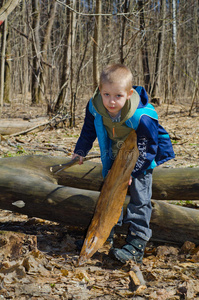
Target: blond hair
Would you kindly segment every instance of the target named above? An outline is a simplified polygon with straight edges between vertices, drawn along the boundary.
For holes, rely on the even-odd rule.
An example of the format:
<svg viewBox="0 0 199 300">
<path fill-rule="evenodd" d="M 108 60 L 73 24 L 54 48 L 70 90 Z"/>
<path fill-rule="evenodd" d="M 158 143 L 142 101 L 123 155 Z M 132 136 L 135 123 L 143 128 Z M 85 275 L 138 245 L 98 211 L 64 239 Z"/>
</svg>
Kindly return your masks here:
<svg viewBox="0 0 199 300">
<path fill-rule="evenodd" d="M 130 91 L 132 87 L 133 81 L 133 76 L 129 68 L 124 65 L 120 64 L 113 64 L 105 67 L 101 73 L 99 87 L 102 88 L 102 85 L 106 83 L 111 83 L 109 84 L 120 82 L 124 82 L 125 87 L 126 91 Z"/>
</svg>

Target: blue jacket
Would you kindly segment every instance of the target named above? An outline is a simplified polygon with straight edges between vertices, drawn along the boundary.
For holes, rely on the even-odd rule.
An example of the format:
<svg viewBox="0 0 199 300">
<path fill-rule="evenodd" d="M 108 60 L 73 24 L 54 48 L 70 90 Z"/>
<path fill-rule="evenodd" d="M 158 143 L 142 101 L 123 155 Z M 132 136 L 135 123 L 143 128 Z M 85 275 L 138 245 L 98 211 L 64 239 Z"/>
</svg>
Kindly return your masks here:
<svg viewBox="0 0 199 300">
<path fill-rule="evenodd" d="M 139 152 L 139 156 L 134 169 L 131 175 L 135 178 L 148 169 L 152 169 L 157 166 L 175 157 L 171 141 L 167 132 L 158 122 L 158 116 L 153 106 L 149 103 L 147 94 L 144 88 L 140 86 L 134 86 L 133 88 L 137 91 L 140 96 L 140 102 L 134 114 L 124 123 L 129 127 L 135 129 L 137 136 L 137 143 Z M 100 149 L 103 168 L 102 172 L 104 177 L 106 176 L 112 165 L 113 161 L 111 158 L 111 141 L 103 124 L 103 118 L 95 109 L 91 98 L 86 108 L 86 114 L 83 127 L 75 148 L 74 152 L 82 156 L 86 156 L 92 146 L 97 136 Z"/>
</svg>

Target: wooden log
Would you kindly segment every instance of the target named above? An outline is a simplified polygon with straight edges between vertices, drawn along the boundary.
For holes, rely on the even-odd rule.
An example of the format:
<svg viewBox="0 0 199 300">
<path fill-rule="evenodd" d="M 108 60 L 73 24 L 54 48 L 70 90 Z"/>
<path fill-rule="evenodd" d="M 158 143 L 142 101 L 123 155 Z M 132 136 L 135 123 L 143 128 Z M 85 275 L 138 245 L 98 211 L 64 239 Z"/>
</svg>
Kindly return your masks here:
<svg viewBox="0 0 199 300">
<path fill-rule="evenodd" d="M 8 169 L 12 174 L 12 168 L 19 170 L 20 174 L 24 170 L 38 174 L 38 176 L 47 176 L 52 181 L 60 185 L 68 186 L 83 189 L 100 191 L 103 185 L 102 168 L 101 164 L 99 163 L 87 161 L 83 165 L 79 166 L 80 165 L 73 166 L 65 171 L 60 172 L 57 174 L 50 173 L 50 167 L 60 164 L 68 163 L 71 159 L 67 157 L 57 156 L 59 157 L 40 155 L 28 155 L 30 156 L 25 156 L 5 158 L 0 158 L 0 180 L 4 175 L 4 170 L 7 170 L 6 173 L 8 177 Z M 158 167 L 154 169 L 153 176 L 153 193 L 152 198 L 159 200 L 199 200 L 199 168 L 166 168 Z"/>
<path fill-rule="evenodd" d="M 49 166 L 65 163 L 70 160 L 63 157 L 35 156 L 21 156 L 23 157 L 5 158 L 0 158 L 0 208 L 17 212 L 28 215 L 30 217 L 37 217 L 45 219 L 64 223 L 70 226 L 78 226 L 84 229 L 90 224 L 99 194 L 99 192 L 95 191 L 63 186 L 58 182 L 66 180 L 61 177 L 53 177 Z M 195 209 L 186 208 L 153 200 L 153 210 L 151 224 L 154 238 L 182 243 L 187 240 L 189 240 L 197 244 L 199 240 L 199 211 Z M 73 167 L 75 174 L 80 178 L 75 177 L 77 182 L 83 182 L 84 186 L 88 182 L 86 177 L 81 179 L 86 169 L 87 173 L 95 163 L 86 162 L 82 165 Z M 93 172 L 96 175 L 92 177 L 90 172 L 88 176 L 93 181 L 89 187 L 96 186 L 100 187 L 102 183 L 101 170 L 101 165 L 97 164 Z M 124 205 L 124 211 L 129 199 L 127 195 Z M 126 228 L 124 225 L 121 232 L 126 233 Z M 72 177 L 68 176 L 67 181 L 69 183 Z M 198 174 L 193 172 L 189 174 Z M 64 172 L 63 176 L 68 173 Z"/>
<path fill-rule="evenodd" d="M 163 240 L 172 241 L 178 243 L 182 243 L 186 241 L 190 241 L 198 245 L 199 243 L 199 210 L 180 206 L 172 204 L 167 203 L 163 201 L 158 201 L 152 200 L 152 208 L 153 206 L 151 221 L 151 226 L 153 233 L 153 238 L 156 239 L 161 240 L 161 236 Z"/>
<path fill-rule="evenodd" d="M 111 169 L 106 178 L 104 183 L 98 200 L 93 218 L 89 227 L 87 233 L 80 255 L 78 262 L 80 265 L 86 262 L 104 243 L 107 239 L 110 233 L 112 228 L 116 225 L 120 216 L 127 192 L 129 182 L 132 171 L 134 168 L 139 155 L 139 152 L 137 146 L 137 135 L 133 129 L 122 145 L 119 151 Z"/>
<path fill-rule="evenodd" d="M 31 130 L 36 129 L 40 126 L 46 126 L 50 121 L 45 118 L 39 118 L 27 120 L 24 120 L 20 118 L 15 118 L 10 119 L 0 119 L 0 134 L 3 135 L 13 135 L 20 134 L 22 131 L 27 130 L 27 133 L 31 128 Z"/>
<path fill-rule="evenodd" d="M 7 176 L 11 179 L 3 181 L 0 175 L 0 208 L 28 215 L 30 217 L 36 217 L 63 223 L 69 226 L 79 226 L 79 228 L 86 229 L 89 225 L 93 215 L 100 192 L 95 191 L 71 188 L 58 185 L 52 181 L 47 177 L 38 176 L 35 172 L 14 170 L 7 170 Z M 195 209 L 187 208 L 165 203 L 161 201 L 152 200 L 153 209 L 151 223 L 151 227 L 153 231 L 153 238 L 172 242 L 183 243 L 188 240 L 197 244 L 199 240 L 199 211 Z M 122 226 L 119 231 L 125 234 L 127 231 L 127 226 Z M 129 196 L 127 196 L 124 205 L 124 212 L 129 201 Z M 6 174 L 4 169 L 4 176 Z"/>
<path fill-rule="evenodd" d="M 153 191 L 152 195 L 153 199 L 162 200 L 199 200 L 199 168 L 165 168 L 160 166 L 155 168 L 153 172 Z M 103 183 L 102 173 L 101 175 L 102 168 L 100 163 L 91 162 L 87 162 L 80 166 L 75 166 L 67 170 L 67 172 L 60 173 L 57 177 L 59 184 L 61 184 L 73 187 L 78 187 L 84 189 L 89 189 L 93 190 L 100 191 Z M 91 171 L 86 177 L 84 175 L 91 170 Z"/>
</svg>

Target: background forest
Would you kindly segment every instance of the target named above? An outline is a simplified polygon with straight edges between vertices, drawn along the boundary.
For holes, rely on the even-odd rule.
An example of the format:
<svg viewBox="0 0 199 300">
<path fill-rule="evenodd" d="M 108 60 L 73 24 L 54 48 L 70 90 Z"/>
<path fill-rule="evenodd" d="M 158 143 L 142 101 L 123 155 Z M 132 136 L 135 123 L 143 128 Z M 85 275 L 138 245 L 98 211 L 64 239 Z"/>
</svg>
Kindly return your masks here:
<svg viewBox="0 0 199 300">
<path fill-rule="evenodd" d="M 55 207 L 50 198 L 48 204 L 37 213 L 33 213 L 33 208 L 37 208 L 37 197 L 30 201 L 30 215 L 24 215 L 22 196 L 14 202 L 11 194 L 4 196 L 2 189 L 4 182 L 2 166 L 7 164 L 9 170 L 5 190 L 11 186 L 14 190 L 13 197 L 24 192 L 27 181 L 26 173 L 39 176 L 38 184 L 34 183 L 33 187 L 40 187 L 50 177 L 42 175 L 43 169 L 39 159 L 29 171 L 25 158 L 38 160 L 40 156 L 50 160 L 50 165 L 54 161 L 71 157 L 83 123 L 85 106 L 97 86 L 99 74 L 104 66 L 114 62 L 126 64 L 132 70 L 135 85 L 141 85 L 146 88 L 151 102 L 156 101 L 155 107 L 161 125 L 169 132 L 176 157 L 163 165 L 166 172 L 175 168 L 183 177 L 173 199 L 155 202 L 164 205 L 178 204 L 172 207 L 189 206 L 180 208 L 195 212 L 199 207 L 199 198 L 193 200 L 192 191 L 197 195 L 199 175 L 194 185 L 192 177 L 187 175 L 186 171 L 199 172 L 199 104 L 198 100 L 199 46 L 199 0 L 83 0 L 0 0 L 0 153 L 1 173 L 0 187 L 1 209 L 3 202 L 10 210 L 0 209 L 0 299 L 36 300 L 96 299 L 111 300 L 125 299 L 144 300 L 164 300 L 199 299 L 199 245 L 190 241 L 191 236 L 197 239 L 199 218 L 180 215 L 180 221 L 172 225 L 173 208 L 159 224 L 155 223 L 160 238 L 151 240 L 147 246 L 144 258 L 144 263 L 140 268 L 145 281 L 136 281 L 131 263 L 121 267 L 109 257 L 107 245 L 103 247 L 82 267 L 77 267 L 76 263 L 79 257 L 76 241 L 85 238 L 77 217 L 75 227 L 68 226 L 65 207 L 61 204 Z M 182 245 L 163 238 L 170 230 L 173 237 L 182 239 L 184 235 L 178 230 L 184 222 L 189 239 Z M 121 247 L 125 241 L 125 234 L 117 233 L 116 238 L 117 247 Z M 39 217 L 48 207 L 52 207 L 52 213 L 47 220 Z M 52 221 L 55 212 L 60 211 L 65 223 Z M 24 161 L 20 172 L 14 163 L 13 169 L 8 161 Z M 96 140 L 92 147 L 93 154 L 100 154 L 99 146 Z M 13 185 L 22 179 L 25 185 Z M 176 182 L 173 178 L 168 176 L 172 184 Z M 163 191 L 161 198 L 167 194 Z M 32 190 L 28 184 L 28 190 Z"/>
<path fill-rule="evenodd" d="M 196 97 L 198 86 L 199 56 L 198 1 L 192 0 L 148 0 L 128 0 L 118 1 L 86 0 L 82 1 L 74 0 L 10 0 L 6 1 L 0 0 L 0 20 L 11 6 L 15 7 L 0 26 L 1 66 L 1 106 L 6 103 L 12 103 L 17 97 L 22 102 L 29 97 L 32 104 L 45 103 L 47 113 L 66 112 L 69 116 L 71 125 L 75 125 L 75 110 L 82 101 L 90 98 L 97 85 L 99 73 L 104 66 L 113 62 L 119 62 L 128 65 L 133 72 L 135 85 L 144 85 L 151 99 L 156 97 L 159 101 L 170 103 L 180 100 L 188 102 L 193 101 Z"/>
</svg>

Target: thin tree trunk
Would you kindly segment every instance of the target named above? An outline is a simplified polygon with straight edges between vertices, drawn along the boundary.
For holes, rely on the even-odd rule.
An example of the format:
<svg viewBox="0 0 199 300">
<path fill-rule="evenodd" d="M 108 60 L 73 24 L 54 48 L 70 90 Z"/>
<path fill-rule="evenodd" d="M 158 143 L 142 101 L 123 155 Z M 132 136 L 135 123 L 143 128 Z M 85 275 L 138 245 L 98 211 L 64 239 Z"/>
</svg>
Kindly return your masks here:
<svg viewBox="0 0 199 300">
<path fill-rule="evenodd" d="M 0 99 L 1 109 L 2 109 L 4 102 L 4 82 L 5 66 L 5 61 L 6 45 L 7 28 L 7 20 L 6 18 L 3 26 L 3 35 L 2 44 L 1 61 L 1 75 L 0 73 L 1 82 Z"/>
<path fill-rule="evenodd" d="M 120 63 L 123 64 L 124 64 L 124 43 L 125 35 L 126 21 L 127 21 L 126 17 L 122 16 L 121 26 L 120 39 L 120 47 L 119 45 L 120 53 Z M 128 11 L 129 6 L 128 8 L 129 1 L 127 0 L 125 0 L 124 5 L 124 9 L 123 7 L 124 13 L 127 13 Z"/>
<path fill-rule="evenodd" d="M 199 82 L 197 74 L 199 69 L 199 54 L 197 58 L 196 69 L 196 79 L 195 84 L 194 91 L 192 99 L 191 106 L 189 112 L 189 116 L 191 116 L 193 107 L 194 107 L 194 102 L 196 102 L 196 111 L 198 108 L 198 103 L 197 96 L 199 88 Z M 197 1 L 196 1 L 194 9 L 194 32 L 196 36 L 197 44 L 197 48 L 199 52 L 199 36 L 198 19 L 198 9 L 199 5 Z"/>
<path fill-rule="evenodd" d="M 102 25 L 101 15 L 97 15 L 96 17 L 95 15 L 95 25 L 94 32 L 93 51 L 93 89 L 94 91 L 97 87 L 99 83 L 99 50 L 101 46 Z M 96 0 L 96 14 L 101 14 L 102 4 L 101 0 Z"/>
<path fill-rule="evenodd" d="M 70 36 L 71 38 L 71 42 L 70 40 L 71 46 L 71 63 L 70 68 L 71 72 L 70 83 L 71 99 L 70 108 L 70 127 L 74 127 L 75 125 L 75 107 L 76 93 L 74 92 L 73 83 L 74 79 L 73 72 L 74 74 L 73 65 L 73 48 L 75 39 L 76 31 L 76 16 L 72 11 L 71 14 L 71 26 L 70 24 L 71 32 Z M 76 0 L 73 0 L 73 7 L 75 10 L 76 6 Z"/>
<path fill-rule="evenodd" d="M 57 4 L 56 0 L 52 0 L 54 1 L 51 1 L 49 16 L 48 21 L 44 38 L 44 40 L 41 51 L 42 55 L 41 57 L 41 61 L 42 71 L 40 75 L 40 76 L 39 95 L 39 98 L 43 99 L 44 97 L 47 103 L 48 102 L 46 93 L 47 91 L 46 84 L 47 86 L 47 67 L 45 63 L 42 62 L 47 62 L 48 54 L 48 45 L 49 45 L 52 28 L 54 21 L 56 13 L 56 10 Z"/>
<path fill-rule="evenodd" d="M 39 87 L 41 67 L 40 60 L 40 35 L 39 31 L 40 23 L 40 13 L 39 0 L 33 0 L 32 3 L 32 35 L 33 39 L 32 48 L 32 53 L 33 57 L 32 64 L 32 88 L 31 93 L 32 91 L 32 104 L 35 104 L 40 102 L 39 95 Z"/>
<path fill-rule="evenodd" d="M 22 77 L 23 80 L 22 85 L 22 91 L 23 99 L 27 100 L 27 97 L 29 89 L 29 82 L 28 57 L 28 42 L 27 38 L 23 38 L 22 43 L 23 41 L 23 48 L 21 49 L 22 53 L 22 70 L 23 68 Z M 26 4 L 26 0 L 23 0 L 22 5 L 22 22 L 24 29 L 24 33 L 26 37 L 28 35 L 27 18 Z"/>
<path fill-rule="evenodd" d="M 63 57 L 63 61 L 62 66 L 63 64 L 62 71 L 61 79 L 60 81 L 61 85 L 59 93 L 56 100 L 55 101 L 53 110 L 56 112 L 60 111 L 59 110 L 64 104 L 68 96 L 69 92 L 70 75 L 71 53 L 71 35 L 70 37 L 71 31 L 71 10 L 68 8 L 66 8 L 66 23 L 65 40 Z M 69 5 L 71 1 L 67 0 L 67 4 Z"/>
<path fill-rule="evenodd" d="M 139 0 L 138 3 L 139 12 L 140 26 L 140 31 L 141 29 L 143 43 L 141 47 L 142 62 L 144 79 L 144 86 L 147 92 L 149 93 L 151 88 L 150 83 L 150 74 L 148 58 L 147 40 L 146 35 L 145 25 L 144 10 L 144 5 L 143 0 Z"/>
<path fill-rule="evenodd" d="M 161 86 L 161 81 L 163 70 L 162 71 L 163 67 L 164 56 L 163 56 L 165 44 L 165 31 L 166 11 L 166 2 L 165 0 L 161 0 L 161 13 L 160 18 L 161 18 L 158 35 L 158 46 L 156 55 L 155 72 L 154 71 L 155 75 L 153 86 L 151 92 L 151 96 L 153 97 L 160 96 Z"/>
<path fill-rule="evenodd" d="M 8 32 L 8 27 L 7 29 L 6 42 L 7 46 L 6 47 L 5 64 L 5 68 L 4 83 L 4 103 L 10 103 L 11 101 L 11 91 L 12 87 L 11 80 L 11 70 L 12 66 L 10 58 L 11 56 L 11 51 L 10 36 Z"/>
<path fill-rule="evenodd" d="M 20 0 L 8 0 L 0 9 L 0 25 L 6 20 L 9 15 L 15 8 L 18 5 L 19 1 Z"/>
<path fill-rule="evenodd" d="M 194 106 L 194 102 L 195 102 L 197 98 L 198 88 L 198 79 L 197 77 L 195 84 L 194 92 L 193 95 L 191 105 L 189 112 L 189 116 L 191 116 L 193 107 Z"/>
<path fill-rule="evenodd" d="M 173 19 L 172 26 L 173 24 L 173 33 L 172 37 L 173 43 L 173 67 L 172 90 L 172 101 L 173 103 L 176 96 L 177 91 L 176 88 L 176 74 L 177 70 L 176 70 L 177 52 L 177 31 L 176 14 L 176 0 L 172 0 Z"/>
</svg>

